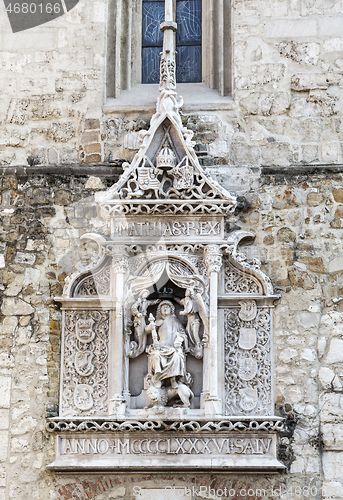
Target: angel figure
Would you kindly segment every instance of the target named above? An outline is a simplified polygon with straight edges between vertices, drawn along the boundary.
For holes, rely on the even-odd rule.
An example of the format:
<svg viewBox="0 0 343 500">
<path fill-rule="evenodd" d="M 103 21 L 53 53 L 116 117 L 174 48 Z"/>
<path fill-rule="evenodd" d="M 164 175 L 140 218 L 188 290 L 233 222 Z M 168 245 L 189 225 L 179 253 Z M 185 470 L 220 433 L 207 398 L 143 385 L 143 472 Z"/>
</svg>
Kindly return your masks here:
<svg viewBox="0 0 343 500">
<path fill-rule="evenodd" d="M 196 292 L 194 288 L 190 287 L 186 289 L 185 296 L 183 299 L 174 298 L 184 309 L 179 314 L 183 316 L 187 316 L 187 324 L 186 329 L 189 335 L 191 341 L 195 346 L 192 352 L 196 358 L 200 359 L 203 355 L 203 347 L 199 335 L 201 323 L 200 319 L 202 320 L 204 327 L 204 333 L 206 337 L 208 333 L 208 324 L 206 308 L 202 297 L 200 293 Z"/>
<path fill-rule="evenodd" d="M 154 305 L 160 302 L 160 299 L 152 300 L 148 300 L 147 298 L 150 292 L 146 289 L 143 289 L 140 293 L 137 300 L 132 304 L 130 309 L 131 315 L 133 319 L 133 324 L 136 338 L 138 342 L 132 341 L 130 347 L 129 357 L 134 358 L 138 356 L 144 352 L 146 345 L 147 335 L 145 330 L 147 325 L 146 320 L 147 310 L 149 306 Z"/>
</svg>

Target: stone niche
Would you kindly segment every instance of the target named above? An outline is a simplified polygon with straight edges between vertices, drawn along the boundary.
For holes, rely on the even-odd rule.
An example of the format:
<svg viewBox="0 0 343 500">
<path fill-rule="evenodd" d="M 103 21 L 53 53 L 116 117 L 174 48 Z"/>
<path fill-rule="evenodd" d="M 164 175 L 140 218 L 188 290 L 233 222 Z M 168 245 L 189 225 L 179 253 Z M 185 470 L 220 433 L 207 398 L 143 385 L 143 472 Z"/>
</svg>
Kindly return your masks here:
<svg viewBox="0 0 343 500">
<path fill-rule="evenodd" d="M 242 240 L 254 236 L 240 230 L 224 238 L 224 221 L 235 208 L 235 199 L 202 170 L 193 149 L 192 132 L 182 127 L 175 95 L 161 93 L 149 131 L 143 131 L 143 143 L 131 165 L 125 164 L 120 181 L 95 199 L 106 214 L 111 236 L 107 239 L 99 234 L 86 234 L 81 238 L 96 243 L 97 253 L 91 265 L 67 278 L 63 296 L 56 299 L 63 305 L 60 407 L 59 417 L 48 420 L 47 429 L 56 433 L 56 460 L 49 466 L 56 470 L 157 470 L 186 469 L 236 470 L 245 469 L 264 471 L 281 469 L 283 465 L 276 460 L 277 432 L 282 428 L 282 419 L 273 414 L 272 310 L 275 298 L 270 281 L 261 271 L 258 260 L 249 261 L 237 248 Z"/>
</svg>

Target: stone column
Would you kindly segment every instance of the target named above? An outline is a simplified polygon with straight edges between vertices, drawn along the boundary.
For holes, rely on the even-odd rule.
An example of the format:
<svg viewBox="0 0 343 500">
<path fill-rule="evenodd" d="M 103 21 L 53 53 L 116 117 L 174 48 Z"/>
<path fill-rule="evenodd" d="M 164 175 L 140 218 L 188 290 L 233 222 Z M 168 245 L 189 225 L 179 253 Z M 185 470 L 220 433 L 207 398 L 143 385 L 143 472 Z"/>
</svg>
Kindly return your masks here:
<svg viewBox="0 0 343 500">
<path fill-rule="evenodd" d="M 210 279 L 210 299 L 209 322 L 209 332 L 208 347 L 204 349 L 207 350 L 207 354 L 204 358 L 204 387 L 206 389 L 204 396 L 204 406 L 206 415 L 222 414 L 222 404 L 219 395 L 218 385 L 219 377 L 218 342 L 218 297 L 218 277 L 222 264 L 222 253 L 218 245 L 210 244 L 205 249 L 205 261 L 208 271 Z"/>
<path fill-rule="evenodd" d="M 123 415 L 125 412 L 125 400 L 123 396 L 123 382 L 124 360 L 124 332 L 123 317 L 125 282 L 125 277 L 128 267 L 128 257 L 124 245 L 111 246 L 112 264 L 113 293 L 115 297 L 116 308 L 112 320 L 112 324 L 109 351 L 110 358 L 109 363 L 110 368 L 109 373 L 109 415 Z"/>
</svg>

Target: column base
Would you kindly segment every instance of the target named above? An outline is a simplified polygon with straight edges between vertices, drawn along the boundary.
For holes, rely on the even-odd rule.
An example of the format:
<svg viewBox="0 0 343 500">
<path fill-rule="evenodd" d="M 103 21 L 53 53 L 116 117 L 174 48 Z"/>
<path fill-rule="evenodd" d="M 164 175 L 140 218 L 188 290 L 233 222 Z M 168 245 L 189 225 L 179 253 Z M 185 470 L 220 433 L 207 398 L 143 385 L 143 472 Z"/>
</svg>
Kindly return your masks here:
<svg viewBox="0 0 343 500">
<path fill-rule="evenodd" d="M 204 402 L 204 410 L 205 416 L 208 416 L 221 415 L 223 414 L 222 407 L 222 402 L 220 398 L 218 397 L 214 397 L 208 396 Z"/>
<path fill-rule="evenodd" d="M 126 411 L 127 402 L 125 400 L 122 396 L 117 396 L 119 397 L 114 397 L 113 399 L 109 400 L 109 416 L 113 416 L 118 415 L 122 416 L 125 415 Z"/>
</svg>

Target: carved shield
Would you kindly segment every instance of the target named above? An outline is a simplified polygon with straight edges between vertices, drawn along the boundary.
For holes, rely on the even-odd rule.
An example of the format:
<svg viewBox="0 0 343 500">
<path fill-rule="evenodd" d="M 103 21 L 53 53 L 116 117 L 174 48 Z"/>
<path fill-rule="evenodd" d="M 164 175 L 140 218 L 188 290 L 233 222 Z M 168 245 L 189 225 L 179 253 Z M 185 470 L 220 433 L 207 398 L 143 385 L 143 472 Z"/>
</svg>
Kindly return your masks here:
<svg viewBox="0 0 343 500">
<path fill-rule="evenodd" d="M 256 332 L 255 328 L 246 328 L 242 327 L 239 331 L 239 339 L 238 343 L 240 348 L 246 350 L 252 349 L 256 344 L 257 339 Z"/>
<path fill-rule="evenodd" d="M 76 323 L 76 336 L 79 341 L 83 343 L 88 343 L 94 340 L 95 336 L 95 333 L 92 328 L 94 323 L 94 320 L 90 319 L 79 319 Z"/>
<path fill-rule="evenodd" d="M 153 189 L 159 189 L 160 185 L 160 182 L 157 177 L 158 173 L 158 169 L 157 169 L 150 167 L 140 167 L 138 170 L 138 179 L 139 187 L 144 190 Z"/>
<path fill-rule="evenodd" d="M 256 407 L 258 400 L 258 396 L 257 389 L 251 388 L 247 388 L 239 389 L 239 393 L 241 398 L 240 403 L 241 408 L 246 411 L 251 411 Z"/>
<path fill-rule="evenodd" d="M 251 357 L 246 357 L 248 358 L 241 358 L 239 361 L 239 367 L 238 374 L 241 379 L 245 381 L 248 381 L 252 379 L 256 376 L 257 372 L 257 361 Z"/>
<path fill-rule="evenodd" d="M 238 314 L 240 319 L 243 321 L 251 321 L 256 318 L 257 310 L 257 306 L 255 301 L 253 300 L 249 300 L 243 301 L 239 301 L 241 308 Z"/>
<path fill-rule="evenodd" d="M 75 355 L 75 369 L 79 375 L 84 376 L 89 376 L 93 373 L 94 369 L 94 365 L 92 363 L 93 357 L 94 359 L 94 354 L 91 352 L 87 351 L 85 352 L 77 352 Z"/>
<path fill-rule="evenodd" d="M 86 384 L 80 384 L 76 386 L 74 393 L 74 402 L 76 407 L 81 410 L 85 411 L 91 409 L 93 405 L 93 396 L 92 398 L 93 389 L 92 387 Z"/>
<path fill-rule="evenodd" d="M 173 187 L 177 189 L 186 189 L 192 187 L 194 179 L 194 171 L 193 166 L 188 164 L 188 161 L 187 164 L 183 166 L 176 168 L 174 168 L 171 172 L 171 173 L 174 177 L 173 183 Z"/>
</svg>

